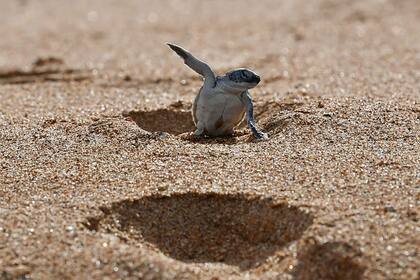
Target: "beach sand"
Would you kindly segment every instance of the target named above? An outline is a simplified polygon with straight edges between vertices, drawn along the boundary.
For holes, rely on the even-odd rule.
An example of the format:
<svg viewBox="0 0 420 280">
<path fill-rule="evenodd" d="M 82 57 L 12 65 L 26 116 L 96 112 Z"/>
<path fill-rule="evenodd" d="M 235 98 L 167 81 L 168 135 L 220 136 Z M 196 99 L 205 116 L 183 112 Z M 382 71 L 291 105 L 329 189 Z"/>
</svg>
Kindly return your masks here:
<svg viewBox="0 0 420 280">
<path fill-rule="evenodd" d="M 419 279 L 420 95 L 420 4 L 417 0 L 317 1 L 294 0 L 228 1 L 157 1 L 75 0 L 11 1 L 1 0 L 0 5 L 0 212 L 0 279 Z M 270 136 L 269 141 L 255 141 L 245 125 L 240 126 L 233 137 L 193 140 L 188 134 L 194 130 L 189 107 L 203 82 L 164 43 L 175 42 L 209 63 L 219 75 L 235 67 L 248 67 L 261 75 L 262 83 L 250 92 L 255 103 L 257 125 Z"/>
</svg>

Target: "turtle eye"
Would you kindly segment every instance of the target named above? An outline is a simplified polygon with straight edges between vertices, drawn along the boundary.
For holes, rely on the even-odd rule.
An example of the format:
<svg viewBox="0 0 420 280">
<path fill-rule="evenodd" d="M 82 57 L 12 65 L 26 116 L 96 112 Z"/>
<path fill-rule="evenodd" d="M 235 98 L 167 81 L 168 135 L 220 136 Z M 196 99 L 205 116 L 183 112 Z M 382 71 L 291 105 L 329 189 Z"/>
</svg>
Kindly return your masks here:
<svg viewBox="0 0 420 280">
<path fill-rule="evenodd" d="M 233 72 L 229 74 L 229 78 L 231 81 L 238 82 L 240 74 L 239 73 L 239 76 L 237 72 Z"/>
<path fill-rule="evenodd" d="M 243 70 L 237 70 L 237 71 L 230 72 L 228 76 L 231 81 L 238 83 L 244 82 L 248 80 L 249 78 L 249 73 L 247 71 Z"/>
</svg>

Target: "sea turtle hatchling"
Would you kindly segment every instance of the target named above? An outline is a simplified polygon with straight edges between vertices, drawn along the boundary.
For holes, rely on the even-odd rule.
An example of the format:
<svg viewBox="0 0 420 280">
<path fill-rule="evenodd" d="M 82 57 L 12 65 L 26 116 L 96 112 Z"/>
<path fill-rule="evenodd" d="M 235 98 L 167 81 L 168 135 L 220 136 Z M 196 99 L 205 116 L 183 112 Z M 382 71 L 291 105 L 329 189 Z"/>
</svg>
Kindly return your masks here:
<svg viewBox="0 0 420 280">
<path fill-rule="evenodd" d="M 232 70 L 221 76 L 216 76 L 210 67 L 204 62 L 196 58 L 190 53 L 179 46 L 168 43 L 169 47 L 184 59 L 185 64 L 193 70 L 204 77 L 204 83 L 194 101 L 192 109 L 193 118 L 196 128 L 194 135 L 197 136 L 205 135 L 214 137 L 221 136 L 232 135 L 236 126 L 241 122 L 246 113 L 247 123 L 253 134 L 258 139 L 268 139 L 267 134 L 263 133 L 256 127 L 253 115 L 253 104 L 248 90 L 255 87 L 260 81 L 260 77 L 252 71 L 242 68 Z"/>
</svg>

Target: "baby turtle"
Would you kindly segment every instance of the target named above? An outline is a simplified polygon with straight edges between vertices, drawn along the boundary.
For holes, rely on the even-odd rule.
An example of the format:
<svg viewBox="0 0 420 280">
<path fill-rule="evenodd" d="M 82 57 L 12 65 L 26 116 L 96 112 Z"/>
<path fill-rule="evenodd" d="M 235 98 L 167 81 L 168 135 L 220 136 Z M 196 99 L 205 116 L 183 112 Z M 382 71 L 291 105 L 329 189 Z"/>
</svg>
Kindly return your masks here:
<svg viewBox="0 0 420 280">
<path fill-rule="evenodd" d="M 252 71 L 242 68 L 232 70 L 221 76 L 216 76 L 208 64 L 196 58 L 190 53 L 179 46 L 168 43 L 168 46 L 182 58 L 183 58 L 186 65 L 199 74 L 204 77 L 204 83 L 194 101 L 192 111 L 193 118 L 196 128 L 194 135 L 198 137 L 204 134 L 212 137 L 232 135 L 236 126 L 241 122 L 246 112 L 246 117 L 247 123 L 253 134 L 258 139 L 268 139 L 267 134 L 263 133 L 256 127 L 253 115 L 253 104 L 248 90 L 255 87 L 260 81 L 260 77 Z"/>
</svg>

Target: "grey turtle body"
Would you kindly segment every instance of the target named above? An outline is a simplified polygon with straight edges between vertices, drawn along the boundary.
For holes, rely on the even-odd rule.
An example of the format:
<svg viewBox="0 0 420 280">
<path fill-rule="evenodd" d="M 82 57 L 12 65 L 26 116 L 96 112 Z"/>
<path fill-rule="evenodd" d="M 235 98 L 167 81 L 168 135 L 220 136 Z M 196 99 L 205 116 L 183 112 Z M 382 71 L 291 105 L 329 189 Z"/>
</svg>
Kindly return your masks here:
<svg viewBox="0 0 420 280">
<path fill-rule="evenodd" d="M 197 59 L 187 51 L 180 47 L 172 44 L 168 44 L 170 48 L 183 58 L 186 65 L 204 77 L 204 83 L 194 101 L 192 110 L 193 118 L 196 127 L 195 136 L 207 135 L 212 137 L 221 136 L 232 135 L 236 126 L 240 123 L 246 114 L 247 123 L 256 139 L 268 139 L 267 135 L 256 128 L 255 122 L 253 116 L 253 105 L 248 90 L 255 87 L 260 81 L 260 77 L 253 72 L 247 69 L 241 68 L 230 71 L 222 76 L 216 76 L 209 66 L 205 63 Z"/>
<path fill-rule="evenodd" d="M 197 128 L 202 127 L 203 129 L 203 133 L 210 136 L 221 136 L 233 134 L 233 128 L 237 126 L 243 119 L 245 112 L 245 108 L 240 95 L 232 94 L 226 94 L 221 88 L 216 87 L 210 91 L 202 88 L 194 100 L 193 109 L 192 108 L 194 122 Z"/>
</svg>

